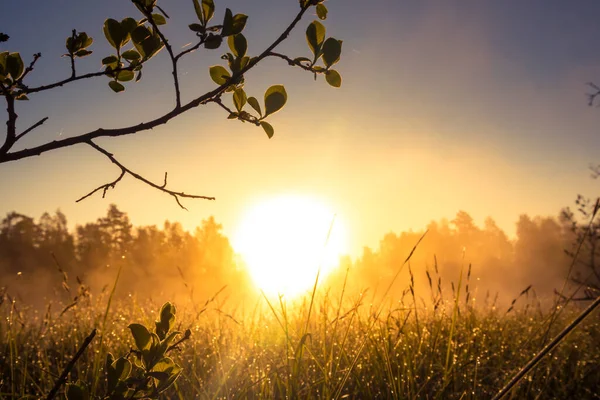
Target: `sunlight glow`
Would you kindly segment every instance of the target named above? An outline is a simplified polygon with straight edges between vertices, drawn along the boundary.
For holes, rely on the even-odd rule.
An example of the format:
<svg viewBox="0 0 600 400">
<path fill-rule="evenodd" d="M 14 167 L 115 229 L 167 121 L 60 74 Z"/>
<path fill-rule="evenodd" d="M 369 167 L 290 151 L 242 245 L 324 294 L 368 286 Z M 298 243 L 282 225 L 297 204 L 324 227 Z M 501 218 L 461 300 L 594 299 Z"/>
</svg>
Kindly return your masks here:
<svg viewBox="0 0 600 400">
<path fill-rule="evenodd" d="M 321 266 L 320 280 L 325 278 L 338 264 L 339 258 L 347 249 L 346 231 L 340 218 L 319 201 L 313 198 L 289 195 L 278 197 L 263 201 L 249 209 L 233 236 L 233 247 L 244 259 L 254 283 L 268 295 L 282 295 L 293 297 L 312 289 L 318 272 Z M 331 235 L 327 238 L 331 226 Z"/>
</svg>

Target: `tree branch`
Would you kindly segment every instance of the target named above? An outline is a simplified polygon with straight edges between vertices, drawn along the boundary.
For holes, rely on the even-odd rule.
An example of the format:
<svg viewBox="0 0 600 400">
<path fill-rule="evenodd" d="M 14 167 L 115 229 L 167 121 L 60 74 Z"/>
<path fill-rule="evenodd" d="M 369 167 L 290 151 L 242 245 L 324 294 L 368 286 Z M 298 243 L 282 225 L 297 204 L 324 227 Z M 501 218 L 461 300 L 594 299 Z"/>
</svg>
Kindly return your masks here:
<svg viewBox="0 0 600 400">
<path fill-rule="evenodd" d="M 165 173 L 164 183 L 161 185 L 152 182 L 138 174 L 132 171 L 119 162 L 114 156 L 114 155 L 96 144 L 91 139 L 86 143 L 88 144 L 99 152 L 106 156 L 110 161 L 121 169 L 121 173 L 117 179 L 109 183 L 100 186 L 76 201 L 79 202 L 91 196 L 95 193 L 101 190 L 103 191 L 103 199 L 108 190 L 115 187 L 117 183 L 121 181 L 125 174 L 129 174 L 136 179 L 148 185 L 173 197 L 177 203 L 182 209 L 187 210 L 180 202 L 180 198 L 202 199 L 209 200 L 215 200 L 215 198 L 206 196 L 186 194 L 187 193 L 173 191 L 166 188 L 167 182 L 167 174 Z"/>
<path fill-rule="evenodd" d="M 45 117 L 21 133 L 17 135 L 16 134 L 15 141 L 16 142 L 21 139 L 25 135 L 44 123 L 50 118 L 47 117 Z"/>
<path fill-rule="evenodd" d="M 127 70 L 133 71 L 134 67 L 129 66 L 127 67 L 119 68 L 109 71 L 101 71 L 72 77 L 50 84 L 32 88 L 25 87 L 19 92 L 27 94 L 40 92 L 63 86 L 64 85 L 79 80 L 102 76 L 111 76 L 108 74 L 116 73 Z"/>
<path fill-rule="evenodd" d="M 145 7 L 139 0 L 134 0 L 132 1 L 140 7 L 138 8 L 145 10 L 143 14 L 145 15 L 149 22 L 164 44 L 167 51 L 170 57 L 172 65 L 172 72 L 174 84 L 176 99 L 176 109 L 181 107 L 181 98 L 177 68 L 177 59 L 174 54 L 171 46 L 166 38 L 163 33 L 162 33 L 153 19 L 152 12 Z"/>
<path fill-rule="evenodd" d="M 16 140 L 16 121 L 18 117 L 15 111 L 14 105 L 15 99 L 9 91 L 4 85 L 5 84 L 0 83 L 0 89 L 5 98 L 7 103 L 7 107 L 8 119 L 6 123 L 7 127 L 6 136 L 4 143 L 0 149 L 0 157 L 8 152 Z"/>
<path fill-rule="evenodd" d="M 172 119 L 202 104 L 205 104 L 225 92 L 232 82 L 236 82 L 239 78 L 255 66 L 272 52 L 280 43 L 284 41 L 302 18 L 304 14 L 311 5 L 308 3 L 301 7 L 300 11 L 295 18 L 281 35 L 265 50 L 257 57 L 251 60 L 248 65 L 233 75 L 227 82 L 213 90 L 202 95 L 186 104 L 167 113 L 162 116 L 148 122 L 123 128 L 115 129 L 97 129 L 84 134 L 50 142 L 34 147 L 4 154 L 0 153 L 0 164 L 39 155 L 46 152 L 83 143 L 88 143 L 93 139 L 100 137 L 115 137 L 128 135 L 151 129 L 166 123 Z M 24 90 L 25 93 L 32 93 L 50 89 L 73 81 L 107 74 L 103 71 L 101 72 L 83 75 L 75 78 L 70 78 L 54 84 L 31 89 Z M 130 66 L 122 70 L 131 70 Z"/>
<path fill-rule="evenodd" d="M 296 61 L 285 55 L 279 53 L 273 52 L 269 52 L 267 56 L 277 57 L 282 59 L 288 62 L 289 65 L 293 66 L 297 66 L 307 71 L 312 72 L 316 72 L 314 69 L 309 66 L 305 65 L 300 62 Z"/>
</svg>

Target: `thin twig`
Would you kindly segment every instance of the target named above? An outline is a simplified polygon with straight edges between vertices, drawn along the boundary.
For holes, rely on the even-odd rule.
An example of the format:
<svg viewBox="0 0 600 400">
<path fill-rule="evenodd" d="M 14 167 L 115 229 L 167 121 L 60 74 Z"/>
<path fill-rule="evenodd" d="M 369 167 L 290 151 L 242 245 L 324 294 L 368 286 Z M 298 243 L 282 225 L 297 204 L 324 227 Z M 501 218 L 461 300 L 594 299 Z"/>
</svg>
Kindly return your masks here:
<svg viewBox="0 0 600 400">
<path fill-rule="evenodd" d="M 97 331 L 95 328 L 88 337 L 84 341 L 71 361 L 67 365 L 64 369 L 60 376 L 47 396 L 45 400 L 50 400 L 54 399 L 57 393 L 60 388 L 66 381 L 68 375 L 71 371 L 77 361 L 83 354 L 86 348 L 89 346 L 96 335 Z"/>
<path fill-rule="evenodd" d="M 33 59 L 29 66 L 26 68 L 22 76 L 18 79 L 17 84 L 21 84 L 26 76 L 34 69 L 34 66 L 37 61 L 41 56 L 41 53 L 36 53 L 33 55 Z"/>
<path fill-rule="evenodd" d="M 18 115 L 16 114 L 14 105 L 15 99 L 12 94 L 9 90 L 4 84 L 0 83 L 0 89 L 2 93 L 6 100 L 7 105 L 7 109 L 8 119 L 6 123 L 7 127 L 6 136 L 4 143 L 0 148 L 0 156 L 7 154 L 13 145 L 16 139 L 16 122 Z"/>
<path fill-rule="evenodd" d="M 181 108 L 181 95 L 180 91 L 178 74 L 177 69 L 177 59 L 174 54 L 171 46 L 166 38 L 159 28 L 155 21 L 153 19 L 152 12 L 147 8 L 138 0 L 133 0 L 133 2 L 139 6 L 139 8 L 144 10 L 143 14 L 145 15 L 149 22 L 164 44 L 167 51 L 170 57 L 172 65 L 172 72 L 176 98 L 176 109 Z M 163 13 L 162 9 L 160 9 Z"/>
<path fill-rule="evenodd" d="M 178 192 L 170 190 L 166 188 L 166 173 L 165 176 L 165 181 L 163 185 L 160 185 L 153 182 L 132 171 L 119 162 L 114 156 L 114 155 L 107 151 L 90 140 L 88 144 L 99 152 L 105 155 L 110 161 L 121 169 L 121 173 L 118 178 L 114 181 L 100 186 L 78 200 L 77 202 L 81 201 L 99 191 L 103 189 L 103 197 L 110 188 L 114 188 L 117 183 L 122 180 L 125 174 L 129 174 L 136 179 L 156 189 L 172 196 L 180 207 L 185 210 L 188 210 L 180 203 L 180 198 L 202 199 L 209 200 L 215 200 L 215 197 L 187 194 L 183 192 Z"/>
<path fill-rule="evenodd" d="M 15 142 L 22 138 L 22 137 L 44 123 L 50 118 L 46 117 L 45 117 L 33 125 L 32 126 L 16 136 L 15 141 Z"/>
<path fill-rule="evenodd" d="M 500 400 L 532 369 L 538 364 L 540 360 L 550 352 L 574 329 L 592 312 L 600 305 L 600 295 L 596 300 L 573 321 L 564 329 L 539 353 L 526 364 L 498 393 L 492 400 Z"/>
<path fill-rule="evenodd" d="M 283 54 L 278 53 L 274 52 L 269 52 L 268 56 L 277 57 L 282 59 L 288 62 L 289 65 L 293 66 L 297 66 L 307 71 L 312 72 L 319 72 L 317 71 L 316 71 L 310 66 L 302 64 L 300 61 L 297 61 Z"/>
</svg>

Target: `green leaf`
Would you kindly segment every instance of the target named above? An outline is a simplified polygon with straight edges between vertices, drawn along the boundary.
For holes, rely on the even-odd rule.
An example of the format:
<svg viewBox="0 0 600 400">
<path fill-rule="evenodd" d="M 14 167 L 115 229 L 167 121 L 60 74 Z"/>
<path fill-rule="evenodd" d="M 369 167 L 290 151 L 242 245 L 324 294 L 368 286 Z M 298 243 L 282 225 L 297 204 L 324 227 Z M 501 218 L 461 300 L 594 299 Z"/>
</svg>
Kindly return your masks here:
<svg viewBox="0 0 600 400">
<path fill-rule="evenodd" d="M 107 40 L 112 47 L 118 50 L 121 48 L 125 41 L 128 34 L 122 27 L 120 23 L 113 19 L 110 18 L 105 21 L 103 28 L 103 31 Z"/>
<path fill-rule="evenodd" d="M 159 339 L 163 340 L 168 332 L 171 330 L 175 322 L 175 318 L 176 310 L 175 306 L 168 302 L 161 307 L 160 316 L 160 320 L 156 322 L 156 332 L 159 338 Z"/>
<path fill-rule="evenodd" d="M 126 32 L 129 36 L 133 30 L 138 26 L 138 22 L 134 19 L 130 17 L 126 18 L 124 18 L 121 22 L 121 27 L 125 33 Z"/>
<path fill-rule="evenodd" d="M 287 94 L 285 89 L 283 85 L 273 85 L 266 91 L 264 101 L 265 99 L 265 115 L 262 117 L 264 118 L 280 110 L 286 104 L 287 100 Z"/>
<path fill-rule="evenodd" d="M 160 50 L 164 45 L 161 40 L 159 36 L 143 25 L 138 25 L 131 33 L 131 37 L 134 43 L 135 48 L 136 48 L 144 60 L 146 60 L 150 58 Z"/>
<path fill-rule="evenodd" d="M 225 84 L 227 81 L 231 76 L 230 74 L 223 66 L 217 65 L 218 66 L 213 66 L 209 68 L 210 75 L 213 81 L 220 86 L 221 85 Z"/>
<path fill-rule="evenodd" d="M 131 331 L 135 341 L 137 349 L 141 351 L 149 349 L 151 342 L 151 335 L 147 328 L 140 324 L 131 324 L 128 326 Z"/>
<path fill-rule="evenodd" d="M 320 53 L 321 47 L 325 39 L 325 35 L 326 31 L 325 27 L 318 21 L 313 21 L 308 27 L 306 33 L 306 38 L 309 46 L 311 50 L 317 59 Z"/>
<path fill-rule="evenodd" d="M 29 99 L 25 93 L 21 93 L 15 97 L 15 99 L 21 101 L 25 101 L 29 100 Z"/>
<path fill-rule="evenodd" d="M 0 52 L 0 76 L 5 75 L 7 74 L 6 69 L 6 61 L 9 54 L 8 50 L 3 52 Z"/>
<path fill-rule="evenodd" d="M 6 70 L 11 76 L 13 80 L 18 80 L 24 72 L 24 64 L 19 53 L 15 52 L 16 53 L 10 53 L 6 58 Z"/>
<path fill-rule="evenodd" d="M 133 80 L 134 76 L 134 72 L 129 70 L 121 70 L 123 71 L 119 71 L 117 75 L 117 80 L 123 82 L 129 81 Z"/>
<path fill-rule="evenodd" d="M 327 68 L 331 67 L 333 65 L 339 61 L 341 55 L 342 47 L 342 41 L 332 38 L 328 38 L 323 45 L 322 49 L 323 57 L 323 61 Z"/>
<path fill-rule="evenodd" d="M 89 55 L 92 54 L 92 51 L 84 49 L 81 49 L 74 53 L 75 56 L 80 57 L 84 57 Z"/>
<path fill-rule="evenodd" d="M 221 33 L 222 36 L 225 37 L 232 35 L 238 34 L 242 32 L 246 24 L 247 20 L 247 16 L 243 14 L 237 14 L 233 17 L 231 10 L 227 7 L 224 19 L 223 26 Z"/>
<path fill-rule="evenodd" d="M 233 54 L 237 57 L 245 57 L 247 50 L 247 41 L 243 34 L 239 33 L 228 37 L 228 44 Z"/>
<path fill-rule="evenodd" d="M 269 139 L 273 137 L 274 133 L 274 129 L 273 128 L 270 124 L 265 121 L 261 121 L 260 124 L 266 133 Z"/>
<path fill-rule="evenodd" d="M 215 35 L 211 33 L 212 34 L 209 34 L 205 40 L 204 47 L 208 49 L 218 49 L 220 46 L 222 42 L 223 38 L 219 35 Z"/>
<path fill-rule="evenodd" d="M 81 32 L 80 34 L 81 40 L 82 45 L 81 46 L 82 48 L 86 48 L 90 46 L 93 42 L 93 38 L 89 37 L 85 32 Z"/>
<path fill-rule="evenodd" d="M 234 104 L 239 113 L 240 112 L 241 112 L 243 108 L 247 101 L 247 96 L 245 92 L 242 88 L 238 88 L 234 91 L 233 98 Z"/>
<path fill-rule="evenodd" d="M 199 0 L 193 0 L 194 9 L 198 19 L 203 25 L 205 25 L 204 16 L 203 18 L 202 10 L 198 1 Z"/>
<path fill-rule="evenodd" d="M 316 12 L 318 17 L 322 20 L 326 20 L 328 12 L 327 7 L 321 3 L 316 6 Z"/>
<path fill-rule="evenodd" d="M 193 23 L 189 25 L 189 29 L 195 32 L 204 32 L 205 30 L 203 26 L 197 23 Z"/>
<path fill-rule="evenodd" d="M 167 22 L 164 16 L 160 14 L 156 13 L 154 14 L 152 14 L 152 19 L 156 25 L 165 25 Z"/>
<path fill-rule="evenodd" d="M 109 65 L 114 64 L 118 62 L 118 58 L 114 55 L 112 55 L 102 59 L 102 64 L 105 65 Z"/>
<path fill-rule="evenodd" d="M 335 70 L 331 69 L 326 72 L 326 73 L 325 77 L 327 82 L 332 86 L 337 88 L 341 87 L 342 81 L 341 75 Z"/>
<path fill-rule="evenodd" d="M 261 109 L 260 104 L 256 98 L 254 97 L 250 97 L 247 99 L 248 105 L 249 103 L 251 107 L 262 117 L 262 113 Z"/>
<path fill-rule="evenodd" d="M 157 391 L 160 393 L 167 389 L 177 379 L 183 369 L 178 365 L 169 357 L 165 357 L 156 362 L 152 370 L 153 375 L 158 379 Z"/>
<path fill-rule="evenodd" d="M 90 398 L 89 392 L 85 386 L 81 381 L 77 381 L 74 385 L 73 383 L 67 384 L 66 395 L 67 400 L 89 400 Z"/>
<path fill-rule="evenodd" d="M 142 57 L 141 56 L 136 50 L 131 49 L 122 53 L 122 57 L 129 61 L 138 60 Z"/>
<path fill-rule="evenodd" d="M 214 1 L 212 0 L 202 0 L 202 11 L 203 11 L 205 26 L 211 20 L 214 15 L 215 9 Z"/>
<path fill-rule="evenodd" d="M 117 387 L 119 381 L 123 381 L 127 379 L 132 369 L 132 363 L 127 359 L 122 357 L 117 360 L 111 363 L 107 370 L 108 391 L 111 392 Z"/>
<path fill-rule="evenodd" d="M 244 14 L 237 14 L 233 17 L 233 21 L 232 34 L 238 34 L 242 32 L 246 25 L 248 16 Z"/>
</svg>

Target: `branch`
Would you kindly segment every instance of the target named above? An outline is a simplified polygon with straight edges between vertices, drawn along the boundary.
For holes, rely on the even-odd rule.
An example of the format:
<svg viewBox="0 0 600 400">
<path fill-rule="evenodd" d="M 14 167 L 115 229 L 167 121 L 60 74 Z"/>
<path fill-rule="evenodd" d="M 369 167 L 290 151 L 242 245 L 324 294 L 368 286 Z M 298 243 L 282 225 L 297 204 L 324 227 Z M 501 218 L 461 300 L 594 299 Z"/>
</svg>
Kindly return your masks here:
<svg viewBox="0 0 600 400">
<path fill-rule="evenodd" d="M 305 70 L 311 72 L 316 72 L 314 69 L 309 66 L 305 65 L 298 61 L 296 61 L 285 55 L 279 53 L 273 52 L 269 52 L 268 56 L 277 57 L 282 59 L 288 62 L 288 64 L 292 66 L 296 66 L 300 67 Z"/>
<path fill-rule="evenodd" d="M 22 137 L 44 123 L 50 118 L 46 117 L 36 123 L 32 126 L 16 136 L 15 138 L 15 142 L 22 138 Z"/>
<path fill-rule="evenodd" d="M 0 157 L 8 152 L 16 140 L 16 121 L 18 117 L 15 111 L 14 105 L 15 99 L 9 91 L 9 89 L 4 86 L 4 84 L 0 83 L 0 89 L 5 98 L 7 103 L 7 107 L 8 119 L 6 123 L 7 127 L 6 136 L 4 143 L 0 149 Z"/>
<path fill-rule="evenodd" d="M 95 336 L 97 332 L 95 328 L 87 338 L 84 341 L 71 361 L 67 365 L 56 382 L 46 398 L 46 400 L 50 400 L 54 399 L 57 393 L 60 388 L 66 381 L 68 375 L 74 366 L 76 362 L 81 356 L 85 350 L 91 343 Z"/>
<path fill-rule="evenodd" d="M 595 100 L 600 94 L 600 87 L 595 84 L 589 81 L 588 86 L 592 88 L 596 92 L 587 95 L 588 99 L 588 105 L 591 106 L 594 104 Z"/>
<path fill-rule="evenodd" d="M 133 0 L 134 3 L 138 5 L 140 9 L 144 9 L 144 14 L 147 19 L 164 44 L 167 51 L 170 57 L 172 64 L 173 71 L 172 72 L 174 83 L 176 99 L 176 109 L 181 107 L 181 98 L 178 75 L 177 70 L 177 59 L 174 54 L 171 46 L 166 38 L 163 33 L 162 33 L 153 19 L 152 12 L 145 8 L 143 4 L 138 0 Z M 164 13 L 160 7 L 159 9 Z"/>
<path fill-rule="evenodd" d="M 105 155 L 110 161 L 121 169 L 121 173 L 117 179 L 109 183 L 100 186 L 76 201 L 79 202 L 91 196 L 95 193 L 101 190 L 103 191 L 103 198 L 104 198 L 108 190 L 115 187 L 117 183 L 121 181 L 125 174 L 129 174 L 136 179 L 156 189 L 172 196 L 181 208 L 187 211 L 187 208 L 182 205 L 179 198 L 203 199 L 208 200 L 215 200 L 215 198 L 206 196 L 186 194 L 187 193 L 173 191 L 166 188 L 167 182 L 167 174 L 165 173 L 164 183 L 161 185 L 152 182 L 127 168 L 116 159 L 113 154 L 110 153 L 90 140 L 86 143 L 88 144 L 99 152 Z"/>
<path fill-rule="evenodd" d="M 235 82 L 244 74 L 255 66 L 266 57 L 282 42 L 286 39 L 301 19 L 310 6 L 309 2 L 307 5 L 303 6 L 295 18 L 282 34 L 261 54 L 248 63 L 248 65 L 233 75 L 227 82 L 213 90 L 193 100 L 188 103 L 165 114 L 151 121 L 128 127 L 116 129 L 97 129 L 84 134 L 50 142 L 31 148 L 4 154 L 0 154 L 0 164 L 39 155 L 46 152 L 83 143 L 88 143 L 93 139 L 100 137 L 112 137 L 123 136 L 136 133 L 147 130 L 152 129 L 165 123 L 189 110 L 211 101 L 215 97 L 222 94 L 230 86 L 231 82 Z M 25 93 L 31 93 L 49 89 L 54 87 L 61 86 L 72 81 L 91 77 L 104 75 L 105 71 L 84 75 L 74 78 L 70 78 L 54 84 L 26 90 Z M 128 70 L 132 67 L 127 67 L 122 70 Z"/>
<path fill-rule="evenodd" d="M 37 61 L 41 56 L 41 53 L 36 53 L 33 55 L 33 59 L 29 66 L 26 68 L 23 74 L 16 83 L 21 84 L 26 76 L 34 69 L 34 66 Z"/>
<path fill-rule="evenodd" d="M 109 71 L 102 71 L 91 73 L 86 74 L 68 78 L 54 83 L 33 88 L 29 88 L 27 87 L 23 88 L 21 93 L 29 94 L 32 93 L 40 92 L 63 86 L 64 85 L 79 80 L 102 76 L 111 76 L 108 74 L 116 73 L 127 70 L 133 71 L 134 67 L 129 66 L 127 67 L 119 68 Z"/>
</svg>

